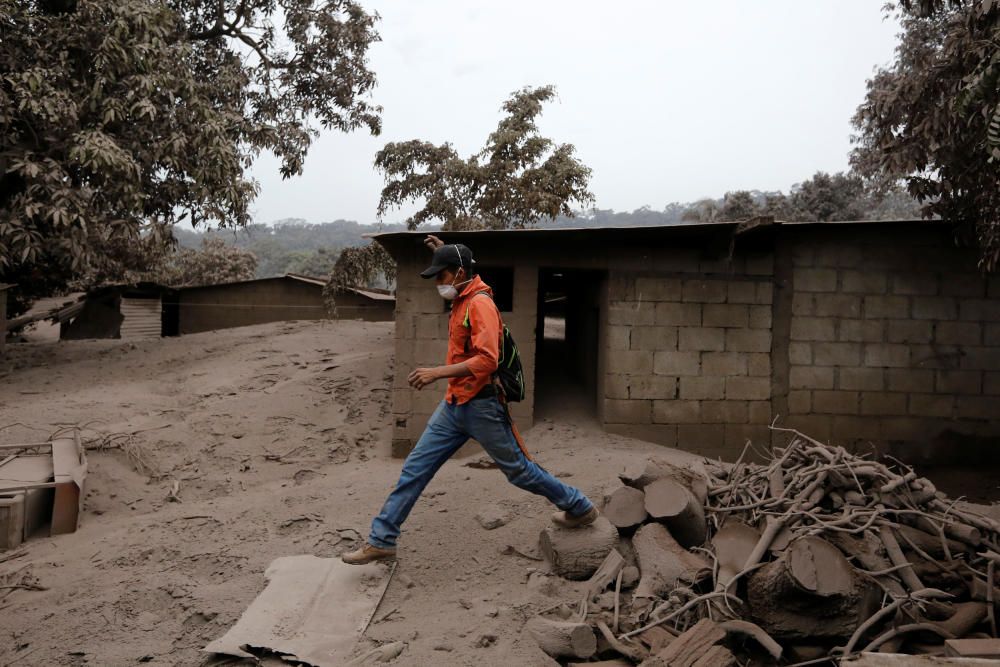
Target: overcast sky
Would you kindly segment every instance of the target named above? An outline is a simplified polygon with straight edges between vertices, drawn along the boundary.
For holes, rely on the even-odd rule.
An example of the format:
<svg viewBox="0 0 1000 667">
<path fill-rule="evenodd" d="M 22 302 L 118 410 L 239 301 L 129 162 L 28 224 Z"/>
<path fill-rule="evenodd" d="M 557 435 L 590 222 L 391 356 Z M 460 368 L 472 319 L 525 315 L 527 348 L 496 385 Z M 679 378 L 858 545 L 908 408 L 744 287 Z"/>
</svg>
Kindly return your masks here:
<svg viewBox="0 0 1000 667">
<path fill-rule="evenodd" d="M 452 143 L 463 157 L 479 149 L 500 118 L 499 107 L 511 92 L 526 85 L 556 84 L 559 98 L 546 107 L 539 125 L 547 137 L 576 145 L 579 158 L 594 170 L 591 185 L 598 207 L 629 211 L 645 205 L 658 209 L 673 201 L 689 202 L 735 189 L 785 190 L 819 170 L 833 172 L 847 168 L 851 118 L 874 68 L 891 62 L 898 26 L 883 16 L 879 0 L 725 0 L 708 3 L 627 0 L 618 4 L 585 0 L 421 0 L 361 0 L 366 7 L 379 13 L 382 42 L 371 48 L 371 65 L 380 81 L 372 99 L 385 108 L 383 135 L 324 133 L 311 147 L 303 175 L 282 182 L 273 156 L 263 156 L 252 171 L 262 188 L 254 210 L 258 223 L 293 217 L 317 223 L 342 218 L 373 223 L 382 180 L 372 167 L 375 152 L 389 141 L 416 139 Z M 387 216 L 388 223 L 401 220 L 411 211 L 403 210 Z"/>
</svg>

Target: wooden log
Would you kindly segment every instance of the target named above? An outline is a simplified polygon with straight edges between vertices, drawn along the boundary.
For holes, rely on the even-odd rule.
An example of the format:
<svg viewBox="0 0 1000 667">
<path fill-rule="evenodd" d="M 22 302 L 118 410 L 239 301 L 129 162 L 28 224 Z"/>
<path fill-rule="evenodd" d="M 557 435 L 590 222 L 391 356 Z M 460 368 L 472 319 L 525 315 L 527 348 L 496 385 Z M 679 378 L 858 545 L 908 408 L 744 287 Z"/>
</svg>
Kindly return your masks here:
<svg viewBox="0 0 1000 667">
<path fill-rule="evenodd" d="M 622 486 L 613 490 L 605 496 L 602 513 L 616 528 L 628 530 L 641 524 L 648 518 L 644 503 L 645 496 L 642 490 L 627 486 Z"/>
<path fill-rule="evenodd" d="M 637 555 L 641 577 L 634 593 L 634 597 L 655 597 L 662 596 L 679 585 L 689 586 L 711 575 L 711 567 L 705 559 L 684 549 L 673 538 L 664 526 L 654 523 L 643 525 L 631 539 Z"/>
<path fill-rule="evenodd" d="M 639 489 L 644 489 L 647 485 L 664 478 L 674 479 L 690 489 L 703 505 L 708 499 L 708 481 L 705 475 L 690 468 L 677 465 L 661 459 L 652 458 L 646 461 L 642 466 L 619 475 L 620 479 L 627 485 Z"/>
<path fill-rule="evenodd" d="M 597 641 L 593 630 L 588 624 L 575 622 L 551 620 L 540 616 L 536 616 L 529 620 L 525 627 L 542 650 L 547 654 L 554 657 L 590 658 L 597 650 Z"/>
<path fill-rule="evenodd" d="M 550 565 L 553 573 L 565 578 L 575 580 L 584 580 L 593 575 L 611 550 L 615 547 L 618 541 L 618 532 L 607 519 L 601 516 L 592 525 L 575 528 L 565 528 L 551 524 L 541 531 L 539 539 L 540 550 Z"/>
<path fill-rule="evenodd" d="M 644 489 L 645 509 L 650 516 L 665 523 L 673 536 L 683 547 L 688 548 L 704 544 L 707 534 L 707 526 L 703 505 L 689 488 L 673 478 L 663 478 L 649 484 Z"/>
<path fill-rule="evenodd" d="M 618 575 L 625 565 L 625 560 L 616 549 L 612 549 L 607 555 L 600 565 L 588 581 L 586 587 L 585 602 L 589 602 L 594 596 L 604 591 L 607 586 L 618 577 Z"/>
<path fill-rule="evenodd" d="M 877 596 L 855 572 L 840 550 L 819 537 L 804 537 L 793 541 L 781 558 L 766 565 L 748 578 L 748 598 L 752 618 L 771 636 L 786 639 L 809 639 L 843 637 L 850 636 L 859 623 L 869 616 L 877 604 Z"/>
<path fill-rule="evenodd" d="M 945 544 L 952 557 L 954 557 L 968 550 L 968 546 L 960 542 L 946 538 L 943 544 L 939 534 L 932 535 L 912 526 L 903 524 L 894 529 L 902 539 L 899 545 L 905 550 L 912 550 L 911 544 L 935 558 L 946 559 Z"/>
<path fill-rule="evenodd" d="M 726 586 L 743 568 L 746 562 L 760 538 L 760 534 L 758 530 L 741 522 L 729 519 L 712 538 L 712 545 L 718 564 L 718 570 L 716 576 L 716 590 L 723 590 Z"/>
<path fill-rule="evenodd" d="M 881 572 L 891 568 L 891 563 L 882 554 L 883 546 L 880 540 L 867 530 L 861 537 L 855 537 L 844 533 L 834 532 L 824 535 L 826 539 L 840 549 L 845 555 L 855 558 L 860 565 L 870 572 Z M 890 574 L 876 575 L 879 584 L 895 597 L 905 597 L 907 593 L 903 586 Z"/>
<path fill-rule="evenodd" d="M 659 652 L 642 663 L 642 667 L 724 667 L 736 664 L 733 656 L 725 647 L 717 645 L 725 638 L 726 633 L 713 621 L 703 618 L 681 635 L 673 640 Z"/>
</svg>

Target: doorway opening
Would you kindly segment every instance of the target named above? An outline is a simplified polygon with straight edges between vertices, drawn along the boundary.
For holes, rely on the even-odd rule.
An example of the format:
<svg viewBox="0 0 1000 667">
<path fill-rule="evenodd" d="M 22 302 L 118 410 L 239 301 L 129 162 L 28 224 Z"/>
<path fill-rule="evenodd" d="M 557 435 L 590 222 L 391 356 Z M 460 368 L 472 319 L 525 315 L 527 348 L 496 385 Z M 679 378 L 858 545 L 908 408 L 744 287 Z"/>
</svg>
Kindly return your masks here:
<svg viewBox="0 0 1000 667">
<path fill-rule="evenodd" d="M 596 421 L 599 355 L 600 293 L 605 274 L 597 271 L 558 269 L 540 269 L 539 276 L 536 337 L 535 374 L 535 400 L 534 413 L 536 418 L 565 419 Z"/>
</svg>

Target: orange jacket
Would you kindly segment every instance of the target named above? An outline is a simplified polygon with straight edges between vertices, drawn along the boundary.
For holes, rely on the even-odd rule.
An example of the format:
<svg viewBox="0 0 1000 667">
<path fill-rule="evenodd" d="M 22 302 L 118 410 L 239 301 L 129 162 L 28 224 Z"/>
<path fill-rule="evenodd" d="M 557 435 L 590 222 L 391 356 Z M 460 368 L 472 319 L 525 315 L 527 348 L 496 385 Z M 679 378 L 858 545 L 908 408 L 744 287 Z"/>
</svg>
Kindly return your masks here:
<svg viewBox="0 0 1000 667">
<path fill-rule="evenodd" d="M 445 398 L 450 404 L 463 404 L 470 400 L 491 381 L 491 376 L 498 367 L 499 348 L 502 326 L 500 314 L 492 299 L 492 290 L 479 276 L 475 276 L 453 301 L 449 322 L 449 341 L 446 361 L 448 365 L 467 362 L 473 376 L 449 378 Z M 477 295 L 486 291 L 489 295 Z"/>
</svg>

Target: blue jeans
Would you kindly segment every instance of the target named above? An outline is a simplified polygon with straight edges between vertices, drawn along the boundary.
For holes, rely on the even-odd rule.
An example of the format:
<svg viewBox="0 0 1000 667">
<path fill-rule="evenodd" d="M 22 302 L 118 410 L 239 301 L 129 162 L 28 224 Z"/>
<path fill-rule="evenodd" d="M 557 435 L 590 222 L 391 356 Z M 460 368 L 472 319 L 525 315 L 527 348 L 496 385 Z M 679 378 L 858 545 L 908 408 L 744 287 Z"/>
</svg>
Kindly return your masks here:
<svg viewBox="0 0 1000 667">
<path fill-rule="evenodd" d="M 423 490 L 443 464 L 471 437 L 479 442 L 512 484 L 546 498 L 559 508 L 574 516 L 582 515 L 591 509 L 592 503 L 581 491 L 560 481 L 524 455 L 514 436 L 504 408 L 496 398 L 478 398 L 457 406 L 442 402 L 431 417 L 422 435 L 404 463 L 399 481 L 372 523 L 369 543 L 380 548 L 394 548 L 402 526 Z"/>
</svg>

